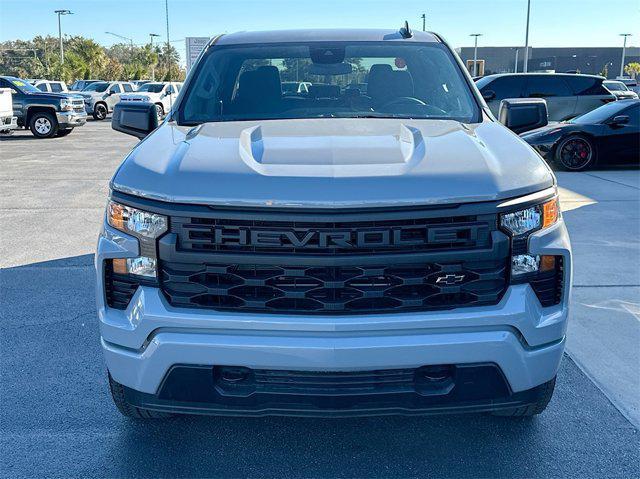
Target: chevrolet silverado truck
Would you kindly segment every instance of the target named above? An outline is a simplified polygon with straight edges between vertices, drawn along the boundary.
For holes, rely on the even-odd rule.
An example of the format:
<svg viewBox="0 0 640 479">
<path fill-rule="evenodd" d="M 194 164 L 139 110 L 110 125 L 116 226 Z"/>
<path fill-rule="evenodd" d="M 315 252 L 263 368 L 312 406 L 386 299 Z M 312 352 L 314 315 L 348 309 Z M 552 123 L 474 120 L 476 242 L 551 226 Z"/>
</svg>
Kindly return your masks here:
<svg viewBox="0 0 640 479">
<path fill-rule="evenodd" d="M 29 128 L 33 135 L 38 138 L 47 138 L 65 136 L 72 132 L 74 128 L 84 125 L 86 121 L 86 114 L 82 98 L 76 95 L 65 93 L 47 93 L 43 92 L 24 80 L 8 76 L 0 76 L 0 88 L 9 88 L 12 92 L 13 110 L 16 117 L 18 127 Z"/>
<path fill-rule="evenodd" d="M 401 30 L 303 30 L 235 33 L 216 37 L 205 48 L 168 115 L 159 126 L 153 103 L 120 102 L 114 109 L 112 128 L 144 139 L 127 155 L 110 182 L 110 194 L 95 256 L 99 326 L 111 393 L 117 408 L 128 417 L 155 418 L 173 414 L 350 416 L 474 411 L 524 417 L 542 412 L 551 398 L 564 349 L 571 282 L 571 247 L 560 211 L 555 176 L 538 154 L 515 134 L 547 124 L 546 103 L 541 99 L 505 101 L 497 122 L 451 47 L 436 33 L 412 32 L 406 24 Z M 323 85 L 330 95 L 283 95 L 282 84 L 291 80 Z M 366 92 L 348 86 L 366 82 Z"/>
</svg>

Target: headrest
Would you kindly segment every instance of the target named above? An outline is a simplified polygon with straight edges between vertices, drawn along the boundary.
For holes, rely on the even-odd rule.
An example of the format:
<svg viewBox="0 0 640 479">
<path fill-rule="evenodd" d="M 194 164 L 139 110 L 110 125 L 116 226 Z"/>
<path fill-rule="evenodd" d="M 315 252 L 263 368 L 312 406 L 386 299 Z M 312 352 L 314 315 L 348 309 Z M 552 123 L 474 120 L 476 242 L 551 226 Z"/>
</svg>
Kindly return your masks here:
<svg viewBox="0 0 640 479">
<path fill-rule="evenodd" d="M 274 66 L 261 66 L 256 69 L 242 73 L 239 79 L 238 96 L 241 98 L 252 98 L 267 97 L 265 98 L 281 97 L 282 94 L 279 70 Z"/>
</svg>

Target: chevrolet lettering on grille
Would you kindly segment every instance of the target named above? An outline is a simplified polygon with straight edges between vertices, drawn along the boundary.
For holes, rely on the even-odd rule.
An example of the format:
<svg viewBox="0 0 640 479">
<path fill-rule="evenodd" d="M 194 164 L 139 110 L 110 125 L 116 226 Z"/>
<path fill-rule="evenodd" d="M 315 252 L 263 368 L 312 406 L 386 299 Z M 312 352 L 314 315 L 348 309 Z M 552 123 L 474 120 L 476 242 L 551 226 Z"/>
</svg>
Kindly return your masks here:
<svg viewBox="0 0 640 479">
<path fill-rule="evenodd" d="M 346 249 L 355 248 L 402 247 L 429 244 L 450 244 L 463 243 L 476 240 L 480 226 L 476 225 L 444 227 L 407 226 L 388 228 L 379 228 L 344 230 L 296 229 L 271 229 L 232 227 L 218 226 L 213 228 L 213 243 L 220 245 L 230 245 L 272 248 L 284 247 L 305 248 L 329 248 L 333 247 Z"/>
</svg>

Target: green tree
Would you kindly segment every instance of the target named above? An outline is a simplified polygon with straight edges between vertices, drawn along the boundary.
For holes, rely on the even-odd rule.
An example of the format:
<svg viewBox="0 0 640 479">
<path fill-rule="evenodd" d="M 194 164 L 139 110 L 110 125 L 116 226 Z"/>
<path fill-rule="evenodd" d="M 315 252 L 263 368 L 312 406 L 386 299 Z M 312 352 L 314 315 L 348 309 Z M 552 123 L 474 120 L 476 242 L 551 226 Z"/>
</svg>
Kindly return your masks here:
<svg viewBox="0 0 640 479">
<path fill-rule="evenodd" d="M 631 62 L 624 67 L 624 72 L 628 75 L 633 78 L 636 78 L 639 74 L 640 76 L 640 63 L 638 62 Z"/>
</svg>

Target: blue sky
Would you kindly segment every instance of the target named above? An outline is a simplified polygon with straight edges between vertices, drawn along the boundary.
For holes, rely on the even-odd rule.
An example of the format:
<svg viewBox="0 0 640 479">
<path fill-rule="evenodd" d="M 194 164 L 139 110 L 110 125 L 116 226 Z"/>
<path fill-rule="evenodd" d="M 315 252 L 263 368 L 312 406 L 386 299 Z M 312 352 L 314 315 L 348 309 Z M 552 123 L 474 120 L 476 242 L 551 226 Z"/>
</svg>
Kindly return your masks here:
<svg viewBox="0 0 640 479">
<path fill-rule="evenodd" d="M 288 28 L 368 27 L 379 28 L 397 28 L 406 18 L 414 28 L 421 28 L 420 14 L 426 10 L 427 28 L 441 34 L 455 47 L 473 45 L 469 33 L 483 33 L 478 45 L 511 46 L 524 44 L 524 31 L 526 16 L 526 0 L 233 0 L 169 0 L 170 20 L 170 38 L 177 41 L 173 43 L 184 56 L 184 36 L 211 36 L 217 33 L 244 30 L 262 30 Z M 0 40 L 28 39 L 36 35 L 57 35 L 57 20 L 53 10 L 63 8 L 72 10 L 75 15 L 63 17 L 63 32 L 91 37 L 105 46 L 119 41 L 103 32 L 109 31 L 133 38 L 135 43 L 147 43 L 150 32 L 162 34 L 161 41 L 166 39 L 164 0 L 0 0 Z M 598 0 L 532 0 L 530 42 L 531 46 L 621 46 L 622 40 L 618 33 L 633 33 L 629 45 L 640 45 L 640 1 L 615 3 Z"/>
</svg>

